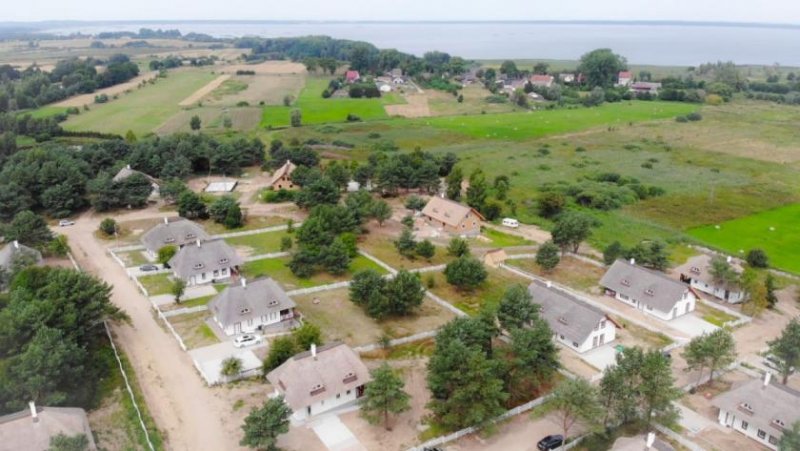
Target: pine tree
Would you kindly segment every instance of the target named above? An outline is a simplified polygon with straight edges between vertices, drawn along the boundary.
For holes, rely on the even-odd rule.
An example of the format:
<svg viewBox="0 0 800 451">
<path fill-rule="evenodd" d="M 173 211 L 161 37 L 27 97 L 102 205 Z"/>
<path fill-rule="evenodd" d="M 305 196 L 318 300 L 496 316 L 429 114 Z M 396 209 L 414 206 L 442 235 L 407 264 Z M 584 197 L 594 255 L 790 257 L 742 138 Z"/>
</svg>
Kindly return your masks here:
<svg viewBox="0 0 800 451">
<path fill-rule="evenodd" d="M 403 390 L 404 384 L 401 379 L 385 362 L 383 365 L 371 371 L 372 381 L 366 384 L 363 400 L 361 404 L 361 415 L 372 424 L 376 424 L 382 421 L 385 429 L 390 431 L 389 420 L 390 414 L 397 414 L 409 410 L 409 402 L 410 396 Z"/>
<path fill-rule="evenodd" d="M 240 442 L 240 445 L 267 451 L 278 451 L 277 440 L 279 435 L 288 432 L 289 428 L 289 417 L 292 413 L 290 409 L 284 401 L 283 397 L 275 397 L 267 400 L 261 408 L 252 410 L 246 418 L 243 426 L 244 436 Z"/>
</svg>

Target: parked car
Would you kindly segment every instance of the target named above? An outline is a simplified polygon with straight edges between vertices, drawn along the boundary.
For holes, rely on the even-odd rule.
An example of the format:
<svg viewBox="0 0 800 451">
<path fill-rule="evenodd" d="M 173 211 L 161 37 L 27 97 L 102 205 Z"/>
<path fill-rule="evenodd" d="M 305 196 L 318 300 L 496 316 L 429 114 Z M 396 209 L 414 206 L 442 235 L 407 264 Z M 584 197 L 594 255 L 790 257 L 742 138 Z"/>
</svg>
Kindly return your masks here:
<svg viewBox="0 0 800 451">
<path fill-rule="evenodd" d="M 156 271 L 159 269 L 158 266 L 150 264 L 146 264 L 139 267 L 140 271 L 145 272 Z"/>
<path fill-rule="evenodd" d="M 502 221 L 502 225 L 507 227 L 514 228 L 518 228 L 519 226 L 519 222 L 517 219 L 509 218 L 504 218 Z"/>
<path fill-rule="evenodd" d="M 62 227 L 70 226 L 75 224 L 75 222 L 71 220 L 67 219 L 61 219 L 59 222 L 59 226 Z"/>
<path fill-rule="evenodd" d="M 537 450 L 544 451 L 553 450 L 559 447 L 563 444 L 564 440 L 562 435 L 549 435 L 541 439 L 537 444 Z"/>
<path fill-rule="evenodd" d="M 234 340 L 234 347 L 241 348 L 261 343 L 263 338 L 260 336 L 248 334 L 237 336 Z"/>
</svg>

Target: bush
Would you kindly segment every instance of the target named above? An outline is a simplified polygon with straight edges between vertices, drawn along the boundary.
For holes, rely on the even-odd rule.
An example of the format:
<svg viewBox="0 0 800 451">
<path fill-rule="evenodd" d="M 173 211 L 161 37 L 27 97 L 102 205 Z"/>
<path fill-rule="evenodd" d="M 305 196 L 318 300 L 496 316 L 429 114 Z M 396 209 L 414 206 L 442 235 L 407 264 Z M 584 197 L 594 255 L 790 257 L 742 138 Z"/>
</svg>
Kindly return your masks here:
<svg viewBox="0 0 800 451">
<path fill-rule="evenodd" d="M 688 120 L 686 116 L 678 116 L 675 118 L 676 122 L 680 123 L 684 123 L 688 122 Z"/>
<path fill-rule="evenodd" d="M 419 196 L 413 195 L 408 197 L 405 203 L 405 207 L 410 210 L 420 211 L 424 208 L 428 201 Z"/>
<path fill-rule="evenodd" d="M 162 246 L 158 251 L 157 258 L 157 262 L 163 265 L 167 264 L 177 252 L 177 247 L 173 245 Z"/>
<path fill-rule="evenodd" d="M 757 248 L 755 248 L 748 251 L 746 255 L 746 260 L 749 265 L 756 268 L 768 268 L 769 264 L 768 256 L 764 250 Z"/>
<path fill-rule="evenodd" d="M 100 94 L 95 96 L 94 101 L 99 104 L 106 103 L 109 101 L 109 97 L 105 94 Z"/>
<path fill-rule="evenodd" d="M 117 226 L 117 222 L 112 218 L 106 218 L 99 224 L 99 229 L 103 234 L 107 236 L 111 236 L 115 234 Z"/>
<path fill-rule="evenodd" d="M 689 113 L 686 117 L 689 121 L 698 121 L 702 120 L 702 116 L 700 113 L 696 112 L 691 112 L 693 113 Z"/>
<path fill-rule="evenodd" d="M 488 274 L 482 263 L 478 260 L 474 258 L 466 256 L 462 256 L 448 264 L 444 270 L 444 274 L 448 283 L 455 286 L 460 289 L 465 290 L 472 290 L 482 284 L 488 276 Z"/>
<path fill-rule="evenodd" d="M 354 114 L 350 113 L 349 113 L 346 118 L 346 121 L 349 122 L 359 122 L 363 120 L 358 116 Z"/>
<path fill-rule="evenodd" d="M 271 203 L 292 202 L 295 200 L 295 196 L 296 192 L 283 189 L 277 191 L 271 190 L 267 190 L 263 191 L 261 196 L 261 200 L 266 203 Z"/>
</svg>

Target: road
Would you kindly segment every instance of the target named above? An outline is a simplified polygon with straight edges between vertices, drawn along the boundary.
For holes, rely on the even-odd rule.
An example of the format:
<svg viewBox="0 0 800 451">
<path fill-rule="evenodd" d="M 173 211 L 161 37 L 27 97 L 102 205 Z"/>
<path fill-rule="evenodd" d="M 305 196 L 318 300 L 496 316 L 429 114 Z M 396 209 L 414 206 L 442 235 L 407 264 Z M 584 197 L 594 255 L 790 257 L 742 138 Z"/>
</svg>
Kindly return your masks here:
<svg viewBox="0 0 800 451">
<path fill-rule="evenodd" d="M 213 391 L 204 385 L 197 373 L 187 353 L 182 351 L 173 337 L 158 324 L 148 301 L 136 288 L 123 269 L 106 254 L 104 245 L 92 235 L 103 218 L 87 213 L 77 219 L 75 225 L 56 229 L 67 236 L 75 258 L 84 270 L 99 277 L 113 287 L 112 301 L 130 316 L 130 324 L 119 324 L 112 327 L 120 346 L 127 355 L 136 372 L 146 403 L 159 429 L 165 432 L 165 447 L 174 450 L 230 450 L 239 449 L 239 424 L 231 424 L 227 419 L 232 407 L 213 395 Z M 175 213 L 160 213 L 144 210 L 117 216 L 118 221 L 170 216 Z"/>
</svg>

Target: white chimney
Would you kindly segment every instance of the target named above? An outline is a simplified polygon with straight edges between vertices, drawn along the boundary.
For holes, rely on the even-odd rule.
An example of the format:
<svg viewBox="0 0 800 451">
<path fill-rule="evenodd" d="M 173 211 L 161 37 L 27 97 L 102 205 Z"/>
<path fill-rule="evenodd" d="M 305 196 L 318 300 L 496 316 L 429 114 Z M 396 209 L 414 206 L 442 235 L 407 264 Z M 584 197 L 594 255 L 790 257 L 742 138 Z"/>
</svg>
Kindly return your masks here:
<svg viewBox="0 0 800 451">
<path fill-rule="evenodd" d="M 768 386 L 770 383 L 772 375 L 770 372 L 766 372 L 765 374 L 763 386 L 764 387 Z"/>
<path fill-rule="evenodd" d="M 164 219 L 164 224 L 168 225 L 169 223 L 168 218 L 166 217 L 162 218 Z"/>
<path fill-rule="evenodd" d="M 196 242 L 196 244 L 198 248 L 201 247 L 201 243 L 200 239 L 197 239 Z"/>
<path fill-rule="evenodd" d="M 552 286 L 552 282 L 548 280 L 547 282 L 546 280 L 546 286 L 547 288 L 551 288 Z"/>
<path fill-rule="evenodd" d="M 16 240 L 14 240 L 13 243 L 13 245 L 15 249 L 19 249 L 19 242 Z"/>
<path fill-rule="evenodd" d="M 36 408 L 35 402 L 31 400 L 28 404 L 33 422 L 38 422 L 38 414 Z"/>
<path fill-rule="evenodd" d="M 312 356 L 312 358 L 314 358 L 316 360 L 317 353 L 316 348 L 316 344 L 312 343 L 310 348 Z"/>
<path fill-rule="evenodd" d="M 635 265 L 635 258 L 631 258 L 629 261 L 631 265 Z"/>
<path fill-rule="evenodd" d="M 648 450 L 651 449 L 654 443 L 655 439 L 655 433 L 650 431 L 647 435 L 646 440 L 646 448 L 644 449 Z"/>
<path fill-rule="evenodd" d="M 242 277 L 241 279 L 241 283 L 242 287 L 246 288 L 247 284 L 246 282 L 246 278 Z"/>
</svg>

